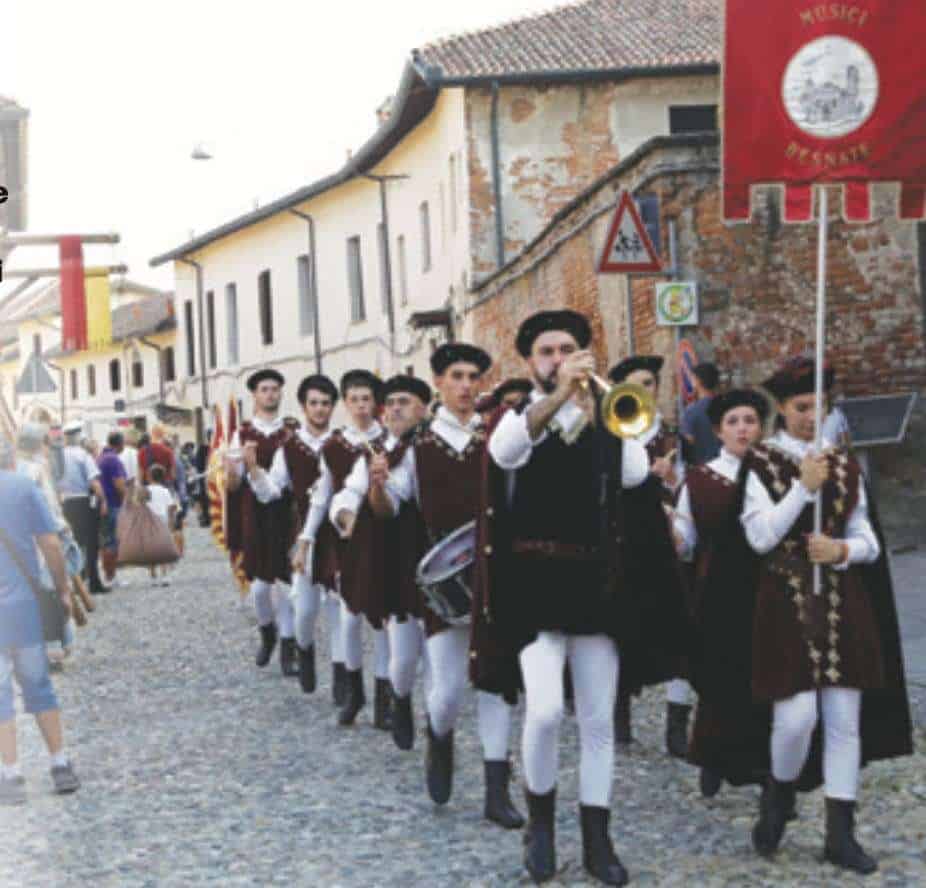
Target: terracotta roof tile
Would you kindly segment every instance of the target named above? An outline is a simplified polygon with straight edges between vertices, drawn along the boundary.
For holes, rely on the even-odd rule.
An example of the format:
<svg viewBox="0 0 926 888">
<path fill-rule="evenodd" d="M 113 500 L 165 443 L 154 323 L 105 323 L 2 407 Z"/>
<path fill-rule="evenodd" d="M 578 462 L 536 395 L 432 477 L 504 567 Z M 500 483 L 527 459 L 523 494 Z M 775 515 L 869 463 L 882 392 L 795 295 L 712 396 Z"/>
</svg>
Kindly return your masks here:
<svg viewBox="0 0 926 888">
<path fill-rule="evenodd" d="M 448 38 L 418 49 L 418 56 L 425 64 L 440 68 L 445 79 L 533 73 L 544 71 L 607 70 L 626 68 L 719 64 L 721 52 L 721 0 L 582 0 L 549 11 L 486 29 Z"/>
</svg>

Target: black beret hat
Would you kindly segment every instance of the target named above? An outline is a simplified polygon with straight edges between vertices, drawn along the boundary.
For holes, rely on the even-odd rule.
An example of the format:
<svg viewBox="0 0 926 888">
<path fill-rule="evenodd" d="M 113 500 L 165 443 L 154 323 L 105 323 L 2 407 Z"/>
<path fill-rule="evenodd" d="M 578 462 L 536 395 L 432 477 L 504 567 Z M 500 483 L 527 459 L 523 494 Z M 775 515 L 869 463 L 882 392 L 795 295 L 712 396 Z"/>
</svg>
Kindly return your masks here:
<svg viewBox="0 0 926 888">
<path fill-rule="evenodd" d="M 497 400 L 499 404 L 506 394 L 513 392 L 519 392 L 523 394 L 528 394 L 533 390 L 534 386 L 529 379 L 521 377 L 512 377 L 501 382 L 493 391 L 493 395 Z"/>
<path fill-rule="evenodd" d="M 521 323 L 515 341 L 517 350 L 522 357 L 529 357 L 534 341 L 543 333 L 556 330 L 571 333 L 580 348 L 585 348 L 590 342 L 592 337 L 590 323 L 581 313 L 566 309 L 538 312 L 530 316 Z"/>
<path fill-rule="evenodd" d="M 248 389 L 253 392 L 262 381 L 269 380 L 277 383 L 282 387 L 285 383 L 285 379 L 281 373 L 271 368 L 265 368 L 252 373 L 247 379 L 246 384 Z"/>
<path fill-rule="evenodd" d="M 440 375 L 452 364 L 463 362 L 473 364 L 479 368 L 480 373 L 484 373 L 491 365 L 492 361 L 487 352 L 476 346 L 460 342 L 444 343 L 437 348 L 431 356 L 430 362 L 432 370 L 435 375 Z"/>
<path fill-rule="evenodd" d="M 743 406 L 755 408 L 761 424 L 767 418 L 769 411 L 769 405 L 767 399 L 757 392 L 750 389 L 732 389 L 713 397 L 707 408 L 707 414 L 713 426 L 719 426 L 725 414 L 731 410 Z"/>
<path fill-rule="evenodd" d="M 383 385 L 382 396 L 384 401 L 389 395 L 402 392 L 411 394 L 417 397 L 425 404 L 430 403 L 432 396 L 431 388 L 423 379 L 404 374 L 398 374 L 387 380 Z"/>
<path fill-rule="evenodd" d="M 377 402 L 381 402 L 382 382 L 375 374 L 370 371 L 363 369 L 355 369 L 346 372 L 341 378 L 340 385 L 341 397 L 345 397 L 348 389 L 353 388 L 366 387 L 372 390 L 374 397 Z"/>
<path fill-rule="evenodd" d="M 634 355 L 623 360 L 610 369 L 608 376 L 613 383 L 621 383 L 632 373 L 639 370 L 646 370 L 658 377 L 664 363 L 664 357 L 656 355 Z"/>
<path fill-rule="evenodd" d="M 804 356 L 800 356 L 791 359 L 784 364 L 770 377 L 760 384 L 780 402 L 797 395 L 812 394 L 815 390 L 815 369 L 816 365 L 814 359 Z M 824 363 L 824 392 L 829 391 L 833 384 L 835 376 L 833 369 Z"/>
<path fill-rule="evenodd" d="M 333 381 L 328 377 L 322 374 L 314 374 L 304 378 L 300 383 L 296 393 L 299 404 L 304 405 L 310 390 L 316 390 L 330 397 L 333 405 L 338 399 L 338 391 Z"/>
</svg>

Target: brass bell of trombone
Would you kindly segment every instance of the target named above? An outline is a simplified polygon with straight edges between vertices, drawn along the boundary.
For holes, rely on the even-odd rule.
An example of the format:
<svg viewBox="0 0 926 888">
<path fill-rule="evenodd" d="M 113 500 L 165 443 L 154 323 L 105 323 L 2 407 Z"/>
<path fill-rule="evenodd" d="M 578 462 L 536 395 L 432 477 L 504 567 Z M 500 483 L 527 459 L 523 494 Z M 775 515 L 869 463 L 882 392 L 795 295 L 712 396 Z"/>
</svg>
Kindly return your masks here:
<svg viewBox="0 0 926 888">
<path fill-rule="evenodd" d="M 611 385 L 599 376 L 594 374 L 589 377 L 603 390 L 601 405 L 601 412 L 605 426 L 612 435 L 624 439 L 636 438 L 644 434 L 653 427 L 656 419 L 656 407 L 655 400 L 651 392 L 642 386 L 630 383 Z"/>
</svg>

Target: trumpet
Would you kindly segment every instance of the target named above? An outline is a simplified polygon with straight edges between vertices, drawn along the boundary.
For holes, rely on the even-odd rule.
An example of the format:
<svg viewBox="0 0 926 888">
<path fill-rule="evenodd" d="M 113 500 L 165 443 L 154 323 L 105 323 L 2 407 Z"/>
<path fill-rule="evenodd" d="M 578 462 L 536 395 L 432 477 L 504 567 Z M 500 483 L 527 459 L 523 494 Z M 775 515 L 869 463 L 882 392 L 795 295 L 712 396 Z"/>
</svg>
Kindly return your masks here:
<svg viewBox="0 0 926 888">
<path fill-rule="evenodd" d="M 611 434 L 622 439 L 636 438 L 646 433 L 654 425 L 656 416 L 656 407 L 654 398 L 651 392 L 642 386 L 630 383 L 624 383 L 613 385 L 595 373 L 590 373 L 584 385 L 588 390 L 591 381 L 602 390 L 601 411 L 605 426 Z"/>
</svg>

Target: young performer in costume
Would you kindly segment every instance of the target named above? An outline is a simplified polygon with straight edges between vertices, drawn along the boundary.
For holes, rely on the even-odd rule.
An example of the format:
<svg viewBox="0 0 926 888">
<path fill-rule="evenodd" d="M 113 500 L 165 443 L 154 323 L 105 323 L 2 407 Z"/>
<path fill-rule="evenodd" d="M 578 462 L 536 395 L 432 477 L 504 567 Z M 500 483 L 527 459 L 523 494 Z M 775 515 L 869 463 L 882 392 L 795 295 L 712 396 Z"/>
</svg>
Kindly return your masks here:
<svg viewBox="0 0 926 888">
<path fill-rule="evenodd" d="M 298 524 L 293 527 L 293 538 L 304 525 L 308 512 L 310 491 L 320 474 L 320 452 L 330 435 L 330 419 L 339 394 L 329 377 L 313 374 L 303 379 L 297 391 L 297 398 L 304 411 L 305 424 L 288 437 L 274 455 L 269 473 L 259 468 L 250 472 L 251 484 L 261 502 L 270 502 L 281 497 L 284 491 L 290 490 L 295 500 Z M 294 559 L 295 636 L 297 645 L 299 677 L 302 691 L 312 693 L 316 686 L 315 649 L 315 626 L 323 595 L 330 594 L 336 583 L 336 563 L 322 561 L 318 554 L 328 555 L 332 549 L 333 531 L 328 527 L 328 547 L 316 547 L 314 565 L 308 565 L 298 557 Z M 333 638 L 339 632 L 339 620 L 329 627 Z M 338 663 L 337 652 L 333 650 L 333 662 Z M 297 547 L 297 556 L 304 552 L 303 547 Z M 339 617 L 339 608 L 333 612 Z"/>
<path fill-rule="evenodd" d="M 644 446 L 635 440 L 621 442 L 604 427 L 596 390 L 589 389 L 589 376 L 594 370 L 590 324 L 581 314 L 567 310 L 540 312 L 523 321 L 515 343 L 530 369 L 535 389 L 516 407 L 506 409 L 490 434 L 484 504 L 480 511 L 477 625 L 473 627 L 475 674 L 484 684 L 503 687 L 512 680 L 510 660 L 506 666 L 505 648 L 518 655 L 526 696 L 523 759 L 529 816 L 524 866 L 536 882 L 548 881 L 556 872 L 554 833 L 559 731 L 564 712 L 563 669 L 569 661 L 580 735 L 580 819 L 586 870 L 605 884 L 624 885 L 629 878 L 611 843 L 609 828 L 614 749 L 612 716 L 620 663 L 618 643 L 654 657 L 669 638 L 673 647 L 681 642 L 684 607 L 679 588 L 660 582 L 658 567 L 646 565 L 654 587 L 635 587 L 629 580 L 640 575 L 629 565 L 636 557 L 636 543 L 624 534 L 638 533 L 662 539 L 662 563 L 673 560 L 669 530 Z M 655 626 L 639 606 L 645 599 L 658 619 Z M 497 662 L 497 672 L 480 660 Z"/>
<path fill-rule="evenodd" d="M 258 500 L 251 482 L 250 474 L 269 469 L 276 452 L 298 425 L 295 420 L 285 420 L 278 415 L 285 378 L 275 369 L 262 369 L 250 375 L 246 383 L 253 396 L 253 419 L 242 424 L 233 437 L 232 452 L 241 451 L 242 457 L 227 461 L 229 508 L 239 510 L 244 558 L 244 570 L 250 582 L 261 639 L 255 665 L 262 667 L 267 665 L 275 648 L 279 629 L 281 670 L 287 676 L 296 675 L 293 611 L 289 596 L 290 569 L 287 547 L 291 537 L 289 493 L 271 502 L 263 503 Z M 275 612 L 273 594 L 274 584 L 281 584 Z"/>
<path fill-rule="evenodd" d="M 657 411 L 654 425 L 638 439 L 645 447 L 650 460 L 650 471 L 663 482 L 663 501 L 670 507 L 674 505 L 676 492 L 682 479 L 678 470 L 677 457 L 681 443 L 677 430 L 666 423 L 661 413 Z M 687 681 L 681 678 L 673 678 L 667 683 L 666 748 L 670 755 L 681 758 L 686 757 L 688 741 L 687 732 L 689 715 L 691 710 L 691 689 Z M 620 362 L 609 370 L 609 379 L 616 384 L 627 383 L 641 386 L 658 399 L 659 391 L 659 376 L 665 360 L 659 355 L 634 355 Z M 621 682 L 615 714 L 615 729 L 617 742 L 628 745 L 632 740 L 631 709 L 631 695 L 639 690 Z"/>
<path fill-rule="evenodd" d="M 701 766 L 700 783 L 703 796 L 715 796 L 725 778 L 736 785 L 757 781 L 762 773 L 747 756 L 744 762 L 743 745 L 718 742 L 728 722 L 738 723 L 744 730 L 767 731 L 768 706 L 754 706 L 751 696 L 750 640 L 730 627 L 743 623 L 751 626 L 758 559 L 749 546 L 739 520 L 738 476 L 745 453 L 761 439 L 769 404 L 761 394 L 744 388 L 714 395 L 706 411 L 712 427 L 722 446 L 719 455 L 705 464 L 689 467 L 674 515 L 674 527 L 679 556 L 694 563 L 690 581 L 689 600 L 695 630 L 689 672 L 699 696 L 688 759 Z"/>
<path fill-rule="evenodd" d="M 415 578 L 417 565 L 427 548 L 427 540 L 417 503 L 403 502 L 397 517 L 383 522 L 384 541 L 386 614 L 388 619 L 389 681 L 377 678 L 376 687 L 377 699 L 392 692 L 391 724 L 393 737 L 398 747 L 404 750 L 412 749 L 414 738 L 411 693 L 424 648 L 423 613 Z M 385 424 L 388 431 L 382 453 L 377 453 L 367 465 L 367 460 L 357 460 L 341 491 L 333 499 L 329 512 L 334 519 L 351 524 L 359 512 L 368 493 L 370 475 L 377 476 L 384 482 L 390 470 L 400 461 L 416 430 L 428 415 L 427 407 L 431 399 L 431 390 L 427 383 L 415 377 L 399 374 L 387 380 L 382 391 Z"/>
<path fill-rule="evenodd" d="M 381 632 L 384 612 L 383 575 L 383 536 L 367 508 L 356 516 L 355 522 L 335 524 L 340 537 L 337 547 L 341 600 L 341 626 L 347 678 L 346 696 L 338 714 L 339 725 L 350 726 L 366 702 L 362 671 L 362 623 L 365 615 L 374 629 Z M 382 449 L 386 434 L 376 418 L 382 383 L 373 373 L 360 369 L 348 371 L 341 379 L 340 391 L 350 419 L 347 425 L 333 433 L 323 447 L 319 470 L 319 477 L 311 496 L 309 512 L 296 554 L 297 560 L 308 559 L 304 549 L 320 539 L 321 528 L 329 518 L 329 510 L 333 498 L 342 488 L 356 460 L 369 460 L 375 451 Z M 387 678 L 388 660 L 380 645 L 374 668 L 377 678 Z M 376 710 L 377 727 L 385 728 L 386 713 Z"/>
<path fill-rule="evenodd" d="M 380 515 L 397 515 L 402 502 L 417 501 L 431 545 L 475 518 L 479 492 L 479 477 L 485 442 L 481 419 L 475 412 L 476 388 L 492 360 L 482 349 L 463 343 L 448 343 L 436 349 L 430 360 L 441 404 L 427 429 L 419 432 L 397 467 L 385 478 L 381 472 L 371 478 L 369 500 Z M 469 626 L 447 625 L 429 610 L 425 614 L 427 652 L 431 668 L 431 686 L 427 701 L 427 787 L 433 802 L 444 805 L 451 797 L 454 769 L 454 731 L 466 687 L 469 638 Z M 479 732 L 484 754 L 486 790 L 484 816 L 506 828 L 520 828 L 524 822 L 509 796 L 510 766 L 508 761 L 511 708 L 498 694 L 477 693 Z"/>
<path fill-rule="evenodd" d="M 392 687 L 392 734 L 397 747 L 407 751 L 414 746 L 414 726 L 411 695 L 419 663 L 425 654 L 424 609 L 416 581 L 416 567 L 427 549 L 427 534 L 416 502 L 401 503 L 398 516 L 385 524 L 386 541 L 387 595 L 389 651 L 389 675 Z M 432 395 L 430 387 L 422 380 L 408 375 L 396 375 L 384 384 L 384 420 L 389 431 L 384 453 L 375 456 L 369 465 L 359 460 L 332 506 L 332 512 L 346 511 L 356 514 L 369 491 L 369 481 L 371 474 L 384 484 L 390 470 L 401 460 L 416 431 L 428 417 L 428 408 Z"/>
<path fill-rule="evenodd" d="M 815 364 L 811 359 L 797 357 L 762 384 L 777 400 L 780 429 L 773 437 L 747 454 L 742 523 L 750 546 L 762 556 L 752 637 L 752 689 L 755 700 L 771 704 L 770 772 L 752 839 L 759 855 L 769 856 L 779 848 L 796 790 L 824 784 L 826 808 L 825 860 L 866 875 L 878 867 L 854 837 L 854 816 L 861 763 L 911 752 L 911 730 L 893 595 L 883 544 L 856 460 L 847 452 L 831 449 L 826 441 L 823 452 L 815 453 Z M 823 533 L 813 534 L 814 494 L 822 495 Z M 821 593 L 814 594 L 813 567 L 822 567 Z M 826 390 L 832 385 L 833 373 L 825 370 Z"/>
</svg>

